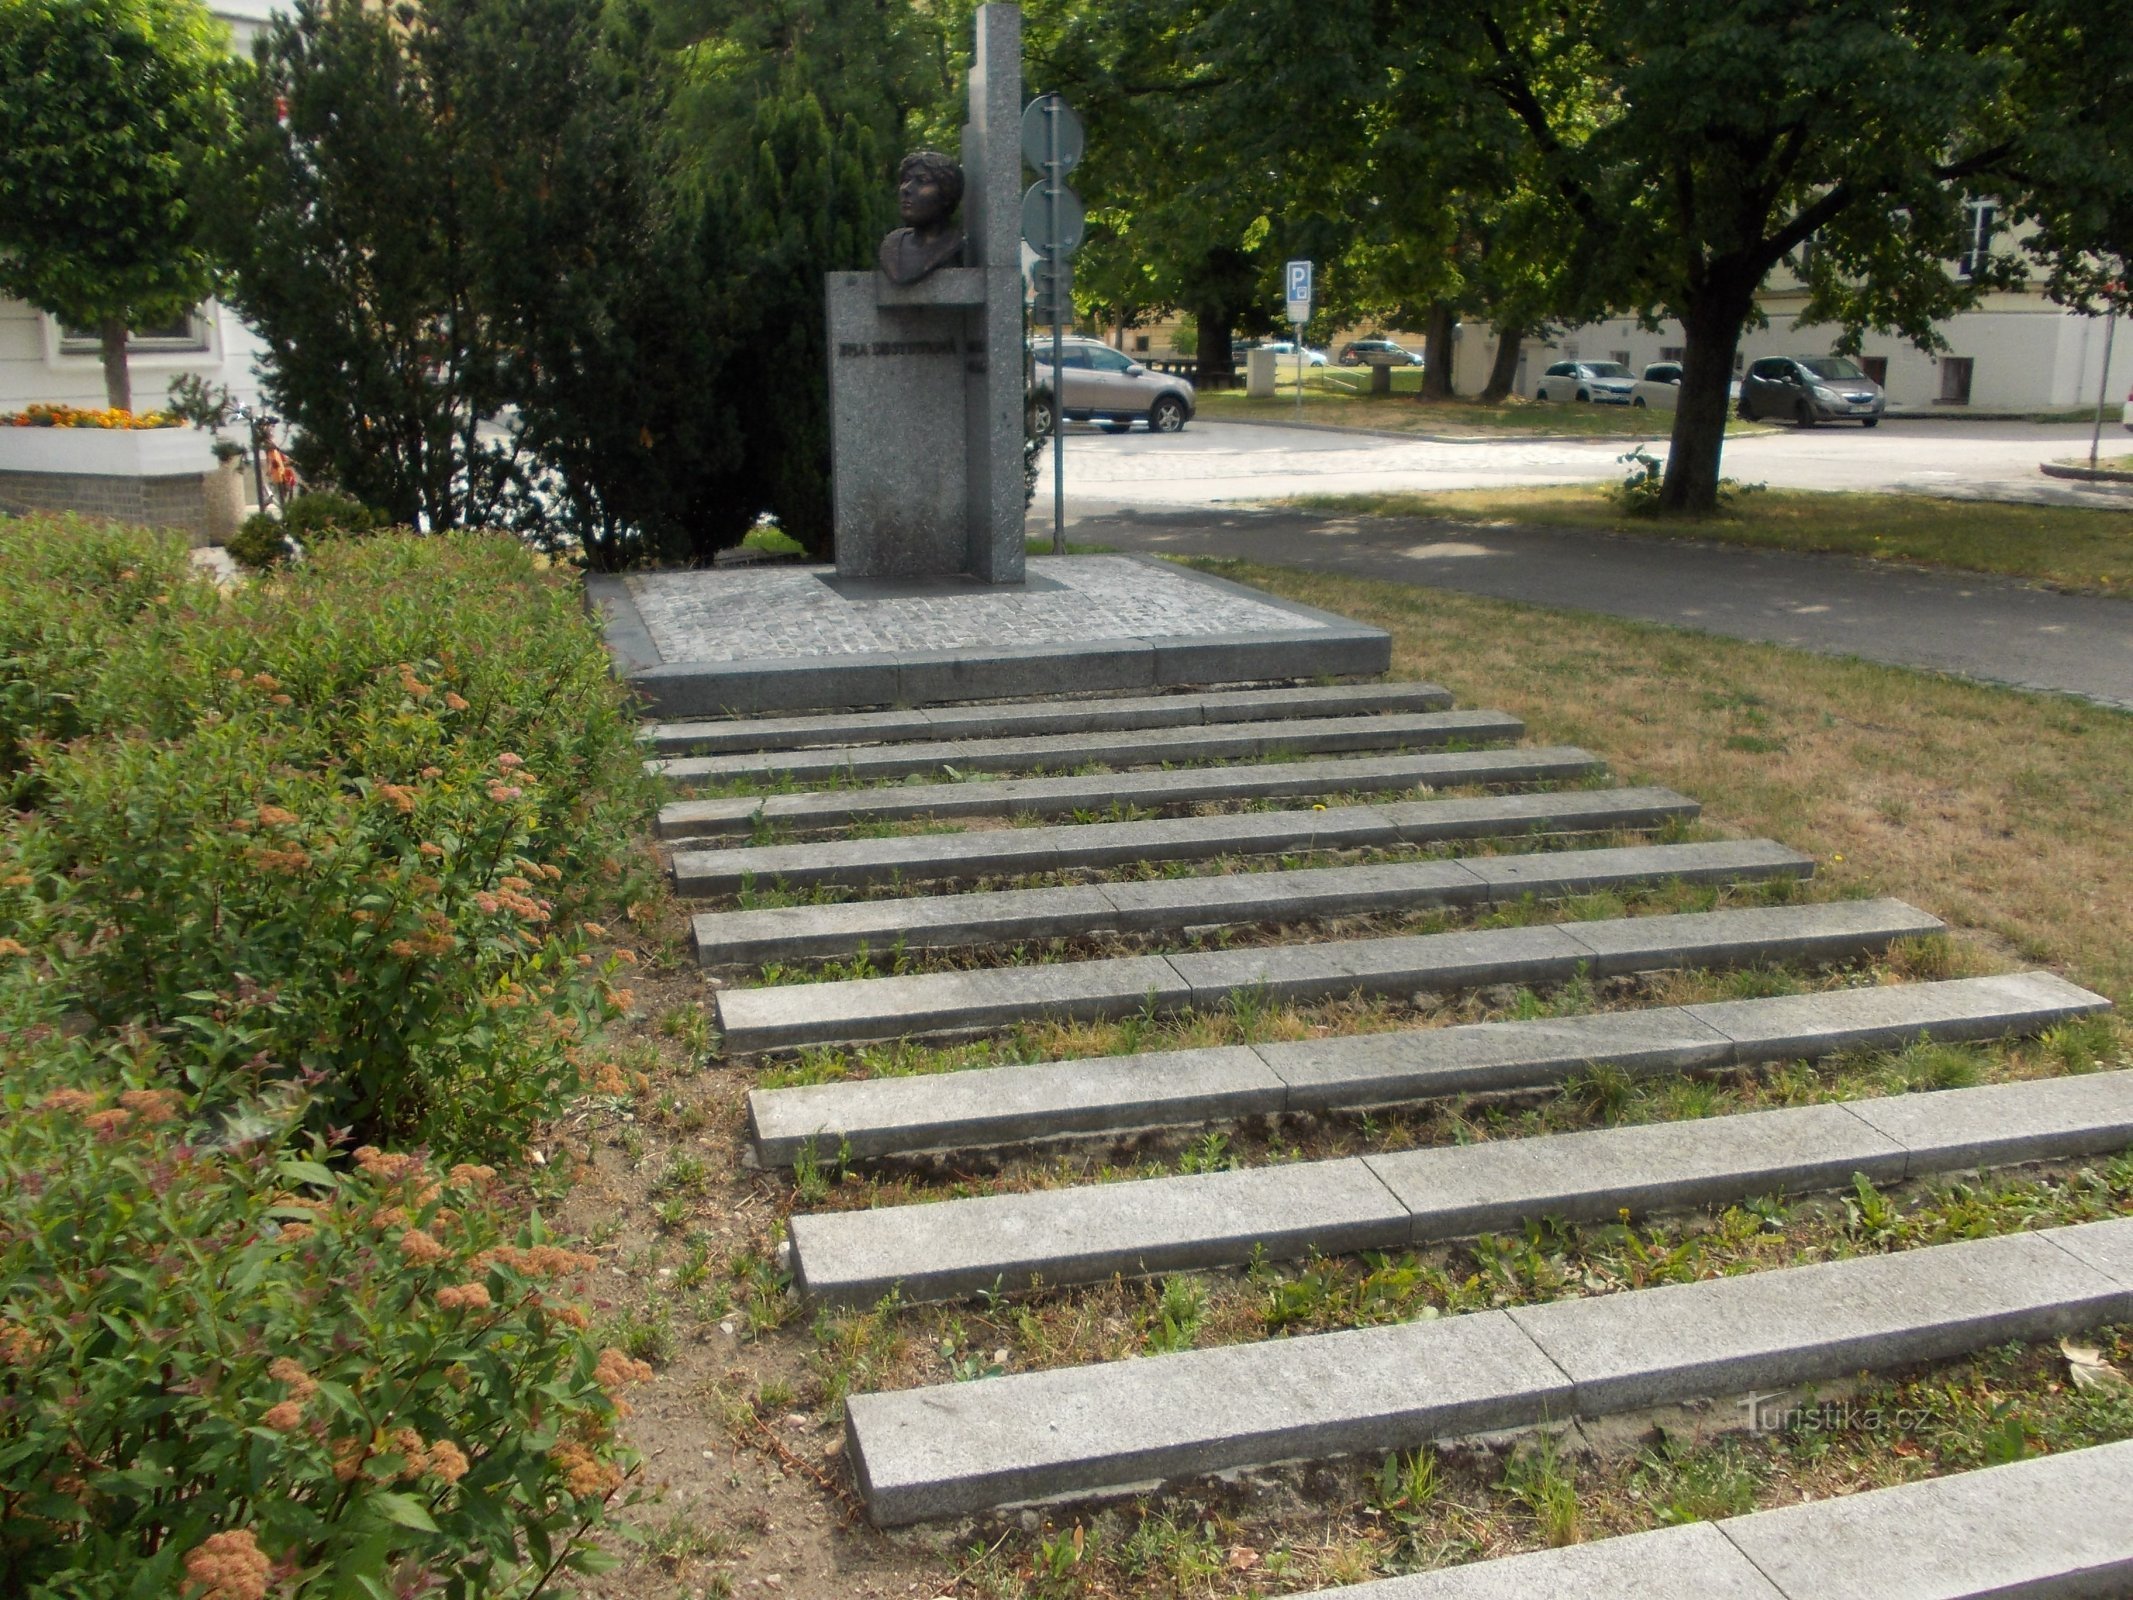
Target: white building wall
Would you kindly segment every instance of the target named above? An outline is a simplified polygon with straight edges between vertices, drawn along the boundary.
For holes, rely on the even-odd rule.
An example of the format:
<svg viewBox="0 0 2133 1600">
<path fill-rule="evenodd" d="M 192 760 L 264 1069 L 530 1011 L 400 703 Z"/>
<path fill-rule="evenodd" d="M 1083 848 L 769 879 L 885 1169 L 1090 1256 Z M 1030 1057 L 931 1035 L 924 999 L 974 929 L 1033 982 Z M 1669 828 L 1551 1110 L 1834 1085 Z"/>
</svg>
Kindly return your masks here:
<svg viewBox="0 0 2133 1600">
<path fill-rule="evenodd" d="M 2040 411 L 2095 405 L 2102 380 L 2106 319 L 2076 315 L 2031 294 L 1994 296 L 1983 308 L 1961 314 L 1939 326 L 1949 349 L 1929 355 L 1899 337 L 1867 336 L 1860 355 L 1887 361 L 1886 387 L 1892 409 L 1911 411 Z M 1556 359 L 1621 360 L 1638 371 L 1686 342 L 1678 323 L 1668 320 L 1655 332 L 1639 328 L 1633 319 L 1611 319 L 1567 331 L 1551 344 L 1529 342 L 1518 392 L 1529 397 L 1541 371 Z M 1830 325 L 1800 326 L 1794 316 L 1775 305 L 1766 307 L 1771 326 L 1744 334 L 1738 351 L 1742 365 L 1766 356 L 1828 353 L 1836 338 Z M 1486 382 L 1495 350 L 1493 331 L 1485 324 L 1466 324 L 1456 347 L 1455 386 L 1461 394 L 1477 394 Z M 2133 318 L 2120 319 L 2112 350 L 2106 400 L 2124 401 L 2133 385 Z M 1972 361 L 1970 397 L 1966 408 L 1943 404 L 1943 357 Z"/>
<path fill-rule="evenodd" d="M 95 352 L 63 352 L 57 321 L 23 302 L 0 298 L 0 411 L 12 411 L 32 402 L 56 402 L 99 407 L 106 403 L 101 364 Z M 255 367 L 262 346 L 234 313 L 212 300 L 199 309 L 204 348 L 193 351 L 134 350 L 129 359 L 135 410 L 152 410 L 165 402 L 171 380 L 190 371 L 227 387 L 248 403 L 257 400 L 259 388 Z M 248 58 L 252 42 L 284 0 L 212 0 L 212 10 L 231 30 L 233 48 Z"/>
</svg>

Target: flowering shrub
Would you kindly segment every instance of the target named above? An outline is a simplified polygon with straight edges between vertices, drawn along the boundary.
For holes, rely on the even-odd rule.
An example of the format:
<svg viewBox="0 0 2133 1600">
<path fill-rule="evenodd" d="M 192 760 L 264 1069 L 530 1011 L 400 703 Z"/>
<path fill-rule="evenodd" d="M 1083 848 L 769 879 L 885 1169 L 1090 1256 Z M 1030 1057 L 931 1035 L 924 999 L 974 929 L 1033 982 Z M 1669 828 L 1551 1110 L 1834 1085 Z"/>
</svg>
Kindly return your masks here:
<svg viewBox="0 0 2133 1600">
<path fill-rule="evenodd" d="M 123 638 L 149 612 L 197 583 L 210 597 L 213 590 L 191 575 L 182 543 L 168 534 L 96 524 L 71 516 L 0 519 L 0 797 L 22 799 L 24 740 L 38 734 L 64 740 L 89 730 L 81 699 L 102 679 L 114 640 Z"/>
<path fill-rule="evenodd" d="M 216 1123 L 171 1087 L 184 1065 L 138 1031 L 96 1043 L 65 1039 L 45 1020 L 6 1029 L 0 1134 L 0 1563 L 9 1593 L 256 1600 L 272 1595 L 528 1596 L 557 1574 L 600 1564 L 587 1536 L 600 1527 L 631 1463 L 612 1441 L 623 1389 L 649 1370 L 584 1338 L 585 1317 L 560 1290 L 590 1264 L 499 1204 L 488 1167 L 437 1169 L 417 1157 L 358 1150 L 353 1171 L 335 1171 L 321 1147 L 289 1143 L 302 1093 Z M 16 981 L 15 1024 L 33 1007 Z"/>
<path fill-rule="evenodd" d="M 596 636 L 573 595 L 506 540 L 382 537 L 333 547 L 277 583 L 235 596 L 182 581 L 140 602 L 77 609 L 83 657 L 67 690 L 67 713 L 0 729 L 22 753 L 18 784 L 36 803 L 0 840 L 51 907 L 75 1005 L 109 1028 L 135 1024 L 191 1044 L 192 1085 L 216 1104 L 254 1096 L 266 1082 L 308 1075 L 314 1129 L 350 1124 L 369 1140 L 427 1145 L 448 1158 L 511 1159 L 530 1126 L 580 1086 L 590 1029 L 620 1003 L 620 955 L 594 960 L 584 916 L 619 889 L 617 850 L 642 813 L 635 739 Z"/>
<path fill-rule="evenodd" d="M 583 609 L 506 540 L 377 538 L 232 597 L 189 577 L 176 541 L 57 519 L 0 520 L 0 738 L 17 807 L 0 822 L 0 1592 L 77 1597 L 526 1596 L 601 1561 L 592 1542 L 632 1464 L 613 1440 L 623 1389 L 648 1369 L 590 1343 L 567 1285 L 590 1265 L 514 1206 L 481 1156 L 514 1157 L 527 1130 L 578 1086 L 595 1024 L 617 1004 L 618 957 L 596 963 L 587 915 L 626 889 L 614 851 L 638 819 L 641 782 L 631 728 Z M 343 1156 L 348 1122 L 377 1141 Z"/>
<path fill-rule="evenodd" d="M 82 408 L 63 403 L 32 403 L 19 412 L 0 414 L 0 426 L 98 429 L 123 431 L 157 429 L 184 426 L 184 419 L 171 413 L 160 411 L 138 413 L 122 408 Z"/>
</svg>

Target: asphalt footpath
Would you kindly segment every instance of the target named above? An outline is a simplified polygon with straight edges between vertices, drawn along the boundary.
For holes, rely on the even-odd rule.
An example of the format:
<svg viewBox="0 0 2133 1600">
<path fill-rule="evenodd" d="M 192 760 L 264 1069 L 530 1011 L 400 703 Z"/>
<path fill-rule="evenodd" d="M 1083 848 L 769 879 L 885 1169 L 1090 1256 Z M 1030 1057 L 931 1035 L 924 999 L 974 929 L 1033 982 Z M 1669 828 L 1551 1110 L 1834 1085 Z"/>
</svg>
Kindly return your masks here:
<svg viewBox="0 0 2133 1600">
<path fill-rule="evenodd" d="M 1558 530 L 1444 524 L 1427 520 L 1226 508 L 1218 510 L 1090 512 L 1070 523 L 1070 537 L 1130 552 L 1221 557 L 1446 589 L 1553 608 L 1579 610 L 1940 672 L 2032 690 L 2062 693 L 2133 711 L 2133 601 L 2060 593 L 2037 585 L 1982 575 L 1931 572 L 1854 558 Z"/>
</svg>

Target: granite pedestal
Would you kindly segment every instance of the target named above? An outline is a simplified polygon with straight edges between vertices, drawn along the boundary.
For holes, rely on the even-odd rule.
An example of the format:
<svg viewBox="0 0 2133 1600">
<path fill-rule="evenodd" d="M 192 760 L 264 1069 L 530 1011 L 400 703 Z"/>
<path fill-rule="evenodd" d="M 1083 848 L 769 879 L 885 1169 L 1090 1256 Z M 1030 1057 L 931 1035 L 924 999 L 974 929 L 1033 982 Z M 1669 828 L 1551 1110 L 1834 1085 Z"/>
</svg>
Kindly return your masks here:
<svg viewBox="0 0 2133 1600">
<path fill-rule="evenodd" d="M 601 617 L 617 669 L 645 698 L 656 716 L 674 718 L 982 700 L 1022 695 L 1146 691 L 1192 684 L 1307 680 L 1381 673 L 1391 664 L 1386 632 L 1169 563 L 1126 555 L 1040 557 L 1022 584 L 985 583 L 957 576 L 856 583 L 823 566 L 753 567 L 587 577 L 587 598 Z"/>
</svg>

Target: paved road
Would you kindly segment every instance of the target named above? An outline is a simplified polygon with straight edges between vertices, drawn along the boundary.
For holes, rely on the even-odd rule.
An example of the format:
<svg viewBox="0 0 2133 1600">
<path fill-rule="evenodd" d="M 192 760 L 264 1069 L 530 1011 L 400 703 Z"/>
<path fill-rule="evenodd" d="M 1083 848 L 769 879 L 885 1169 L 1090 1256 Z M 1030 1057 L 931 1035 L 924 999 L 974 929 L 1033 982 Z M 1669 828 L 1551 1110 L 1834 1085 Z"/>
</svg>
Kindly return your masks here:
<svg viewBox="0 0 2133 1600">
<path fill-rule="evenodd" d="M 1070 530 L 1074 537 L 1138 552 L 1224 556 L 1426 585 L 1548 606 L 1583 610 L 2068 693 L 2133 711 L 2133 602 L 2063 594 L 1992 577 L 1930 573 L 1851 558 L 1743 550 L 1736 547 L 1540 530 L 1447 525 L 1418 519 L 1327 517 L 1244 507 L 1217 510 L 1162 508 L 1084 513 Z"/>
<path fill-rule="evenodd" d="M 1620 481 L 1626 470 L 1617 459 L 1632 446 L 1627 440 L 1534 441 L 1504 438 L 1435 442 L 1315 429 L 1197 421 L 1178 434 L 1072 432 L 1067 449 L 1067 495 L 1073 510 L 1208 506 L 1302 495 Z M 2082 485 L 2041 477 L 2038 462 L 2086 455 L 2087 426 L 1903 420 L 1869 431 L 1849 426 L 1790 428 L 1728 440 L 1724 470 L 1737 479 L 1776 487 L 1905 491 L 1960 498 L 1990 498 L 2133 509 L 2133 487 Z M 2123 453 L 2132 441 L 2122 428 L 2106 428 L 2105 447 Z M 1663 460 L 1668 446 L 1662 433 L 1646 446 Z"/>
</svg>

